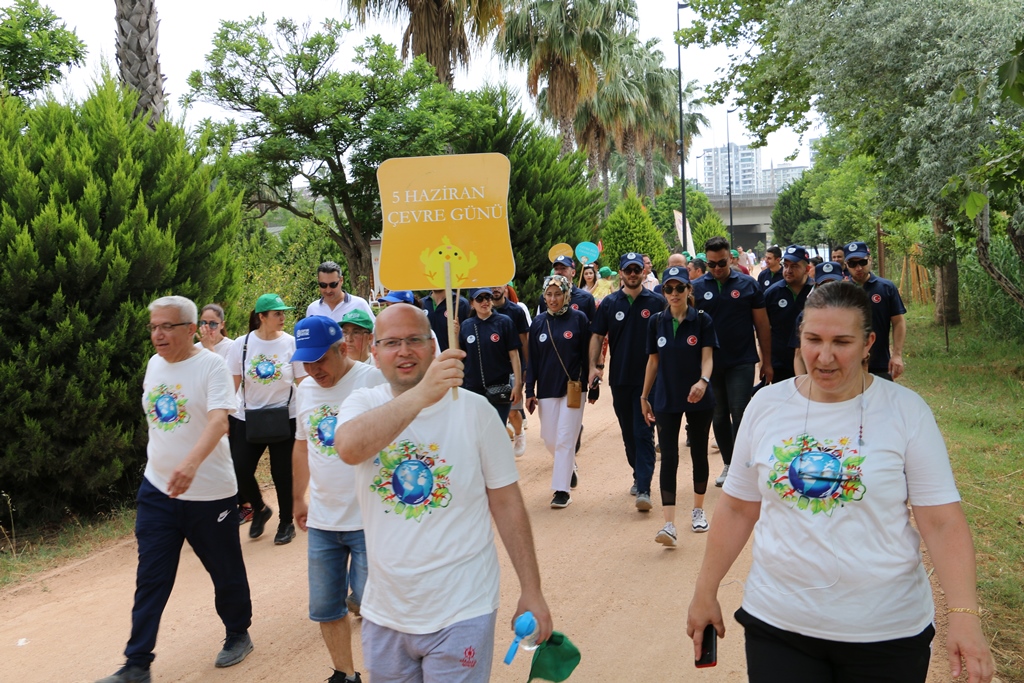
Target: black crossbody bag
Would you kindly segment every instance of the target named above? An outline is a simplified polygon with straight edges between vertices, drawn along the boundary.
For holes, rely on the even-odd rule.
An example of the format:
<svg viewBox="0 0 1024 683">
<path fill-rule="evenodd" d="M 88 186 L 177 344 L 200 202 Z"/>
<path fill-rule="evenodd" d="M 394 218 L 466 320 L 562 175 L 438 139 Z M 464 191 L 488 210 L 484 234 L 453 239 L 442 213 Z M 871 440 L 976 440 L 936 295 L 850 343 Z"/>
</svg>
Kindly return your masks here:
<svg viewBox="0 0 1024 683">
<path fill-rule="evenodd" d="M 291 439 L 293 435 L 290 423 L 289 408 L 294 386 L 290 387 L 289 398 L 285 406 L 271 408 L 249 409 L 245 407 L 245 377 L 246 373 L 245 362 L 248 340 L 251 333 L 247 333 L 243 343 L 242 362 L 242 394 L 246 439 L 249 443 L 262 444 L 277 443 Z"/>
<path fill-rule="evenodd" d="M 511 404 L 512 392 L 512 387 L 511 383 L 492 385 L 486 385 L 485 380 L 484 367 L 482 361 L 482 339 L 479 334 L 479 325 L 478 322 L 474 324 L 474 330 L 477 334 L 477 340 L 478 358 L 481 374 L 481 381 L 484 386 L 485 395 L 489 402 L 494 405 L 504 405 Z"/>
</svg>

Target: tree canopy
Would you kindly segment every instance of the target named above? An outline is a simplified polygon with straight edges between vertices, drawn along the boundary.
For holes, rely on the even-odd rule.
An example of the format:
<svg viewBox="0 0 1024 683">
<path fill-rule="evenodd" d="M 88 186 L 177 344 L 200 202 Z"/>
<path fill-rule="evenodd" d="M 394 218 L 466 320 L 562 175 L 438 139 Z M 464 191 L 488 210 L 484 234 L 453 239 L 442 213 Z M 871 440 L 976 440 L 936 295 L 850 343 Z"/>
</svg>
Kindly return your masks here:
<svg viewBox="0 0 1024 683">
<path fill-rule="evenodd" d="M 72 30 L 68 30 L 58 16 L 49 8 L 40 4 L 37 0 L 16 0 L 12 5 L 0 9 L 0 85 L 14 95 L 21 97 L 30 95 L 61 79 L 63 69 L 83 64 L 87 51 L 85 45 Z"/>
</svg>

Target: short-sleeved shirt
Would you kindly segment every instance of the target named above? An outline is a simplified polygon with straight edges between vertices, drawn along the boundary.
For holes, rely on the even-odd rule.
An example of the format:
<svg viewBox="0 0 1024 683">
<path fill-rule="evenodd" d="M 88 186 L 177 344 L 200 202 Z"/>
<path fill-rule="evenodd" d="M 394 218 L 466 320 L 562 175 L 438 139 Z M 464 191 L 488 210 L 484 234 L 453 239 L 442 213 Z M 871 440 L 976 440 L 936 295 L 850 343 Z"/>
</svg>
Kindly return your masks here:
<svg viewBox="0 0 1024 683">
<path fill-rule="evenodd" d="M 746 364 L 756 364 L 759 360 L 755 339 L 753 310 L 765 308 L 764 295 L 756 281 L 750 277 L 732 270 L 723 285 L 709 273 L 693 282 L 693 292 L 696 308 L 710 314 L 720 346 L 714 353 L 714 370 L 718 371 Z"/>
<path fill-rule="evenodd" d="M 173 473 L 198 442 L 209 421 L 208 411 L 223 409 L 233 411 L 236 406 L 232 380 L 224 361 L 219 355 L 202 348 L 194 355 L 182 361 L 169 363 L 156 354 L 149 359 L 143 383 L 142 405 L 148 426 L 147 463 L 144 476 L 152 485 L 165 494 L 169 494 L 168 484 Z M 208 501 L 229 498 L 237 494 L 237 484 L 226 433 L 220 439 L 199 467 L 189 488 L 179 496 L 179 500 Z"/>
<path fill-rule="evenodd" d="M 753 562 L 746 582 L 742 606 L 750 614 L 778 628 L 818 638 L 848 642 L 873 642 L 909 637 L 920 633 L 934 618 L 932 591 L 920 557 L 920 536 L 912 524 L 907 505 L 936 506 L 959 501 L 944 442 L 929 407 L 917 394 L 895 383 L 875 379 L 864 394 L 837 403 L 809 402 L 796 389 L 797 378 L 770 385 L 758 392 L 747 407 L 737 435 L 733 463 L 723 492 L 740 500 L 759 503 L 760 513 L 754 529 Z"/>
<path fill-rule="evenodd" d="M 593 295 L 585 289 L 572 285 L 570 297 L 570 308 L 574 310 L 578 310 L 584 313 L 587 317 L 589 321 L 593 321 L 597 306 Z M 547 311 L 547 306 L 543 296 L 540 299 L 537 309 L 538 314 Z"/>
<path fill-rule="evenodd" d="M 662 296 L 642 288 L 635 298 L 631 301 L 625 290 L 620 290 L 605 297 L 594 318 L 591 327 L 592 333 L 608 337 L 610 351 L 608 383 L 610 387 L 623 386 L 643 386 L 647 360 L 647 339 L 649 323 L 652 316 L 664 310 L 667 304 Z"/>
<path fill-rule="evenodd" d="M 898 290 L 894 283 L 886 279 L 878 277 L 871 273 L 863 288 L 869 295 L 872 305 L 872 328 L 877 338 L 870 351 L 869 370 L 873 372 L 888 372 L 890 356 L 889 347 L 889 341 L 892 317 L 906 314 L 906 309 Z"/>
<path fill-rule="evenodd" d="M 548 398 L 559 398 L 567 394 L 567 381 L 581 381 L 586 384 L 589 372 L 590 323 L 581 311 L 567 310 L 563 315 L 553 316 L 547 311 L 534 318 L 529 337 L 529 364 L 526 374 L 525 397 Z"/>
<path fill-rule="evenodd" d="M 807 297 L 814 288 L 808 281 L 796 295 L 784 280 L 770 286 L 764 295 L 766 309 L 771 329 L 772 366 L 793 372 L 793 353 L 790 343 L 796 332 L 799 317 L 803 310 Z"/>
<path fill-rule="evenodd" d="M 432 330 L 438 342 L 441 353 L 448 349 L 447 302 L 444 298 L 440 303 L 436 304 L 431 296 L 427 296 L 422 299 L 421 306 L 426 313 Z M 471 306 L 466 298 L 459 296 L 457 305 L 458 319 L 460 323 L 468 318 L 471 313 Z"/>
<path fill-rule="evenodd" d="M 301 363 L 293 364 L 291 360 L 296 348 L 294 337 L 286 332 L 271 341 L 262 340 L 255 332 L 236 338 L 228 356 L 227 365 L 232 375 L 241 376 L 242 381 L 239 387 L 238 410 L 234 417 L 244 421 L 246 409 L 273 408 L 288 405 L 290 417 L 295 418 L 294 379 L 308 375 Z"/>
<path fill-rule="evenodd" d="M 355 466 L 358 497 L 365 531 L 368 560 L 368 577 L 361 605 L 362 616 L 374 623 L 403 633 L 418 634 L 434 633 L 454 623 L 491 613 L 499 607 L 499 563 L 493 535 L 487 490 L 501 488 L 517 482 L 518 475 L 510 441 L 496 411 L 486 399 L 471 392 L 460 392 L 456 402 L 449 391 L 441 401 L 421 411 L 401 433 L 375 456 Z M 390 385 L 355 391 L 342 405 L 338 422 L 341 430 L 349 420 L 390 402 L 394 398 Z"/>
<path fill-rule="evenodd" d="M 757 277 L 757 280 L 763 292 L 767 290 L 771 285 L 783 280 L 783 271 L 781 267 L 777 272 L 772 272 L 770 269 L 766 268 L 759 273 Z"/>
<path fill-rule="evenodd" d="M 658 356 L 658 374 L 649 398 L 651 406 L 656 413 L 679 413 L 692 411 L 709 410 L 714 407 L 714 398 L 710 385 L 706 388 L 703 398 L 697 403 L 689 403 L 688 398 L 691 387 L 701 378 L 702 354 L 704 348 L 716 348 L 718 343 L 710 317 L 689 306 L 683 320 L 677 324 L 668 309 L 651 317 L 647 342 L 647 354 Z"/>
<path fill-rule="evenodd" d="M 335 449 L 334 441 L 340 406 L 351 393 L 360 388 L 377 386 L 387 382 L 380 370 L 363 363 L 354 363 L 348 372 L 332 387 L 322 387 L 312 380 L 303 381 L 296 389 L 295 401 L 297 405 L 296 442 L 306 442 L 309 471 L 310 497 L 307 522 L 309 527 L 326 531 L 355 531 L 363 528 L 357 498 L 354 468 L 341 460 Z"/>
<path fill-rule="evenodd" d="M 214 347 L 212 351 L 221 357 L 226 361 L 231 349 L 233 345 L 233 340 L 227 337 L 223 337 Z M 194 345 L 197 348 L 206 348 L 202 343 L 197 341 Z"/>
<path fill-rule="evenodd" d="M 306 317 L 317 315 L 323 316 L 331 318 L 340 324 L 343 316 L 348 313 L 355 310 L 361 310 L 368 314 L 371 319 L 375 321 L 375 317 L 367 301 L 359 297 L 346 292 L 342 292 L 342 299 L 336 307 L 332 309 L 324 300 L 322 297 L 312 302 L 307 308 L 306 313 Z"/>
<path fill-rule="evenodd" d="M 468 318 L 460 327 L 460 345 L 467 355 L 463 362 L 465 367 L 464 386 L 467 390 L 483 394 L 485 386 L 505 384 L 513 372 L 510 356 L 510 351 L 517 351 L 522 345 L 511 319 L 507 316 L 493 312 L 485 321 L 476 316 Z M 483 374 L 481 378 L 481 365 Z"/>
</svg>

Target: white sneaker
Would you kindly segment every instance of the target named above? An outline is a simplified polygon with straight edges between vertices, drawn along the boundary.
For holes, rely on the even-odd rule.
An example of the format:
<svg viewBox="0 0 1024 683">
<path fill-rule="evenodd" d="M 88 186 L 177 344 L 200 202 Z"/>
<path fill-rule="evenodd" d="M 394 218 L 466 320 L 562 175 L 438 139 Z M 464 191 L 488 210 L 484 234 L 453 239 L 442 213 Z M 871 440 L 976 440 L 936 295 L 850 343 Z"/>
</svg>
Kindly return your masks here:
<svg viewBox="0 0 1024 683">
<path fill-rule="evenodd" d="M 730 469 L 730 465 L 725 465 L 723 469 L 721 474 L 716 478 L 715 483 L 715 487 L 722 487 L 726 480 Z"/>
<path fill-rule="evenodd" d="M 649 494 L 639 493 L 635 500 L 636 509 L 642 512 L 650 511 L 653 506 Z"/>
<path fill-rule="evenodd" d="M 523 430 L 528 429 L 528 418 L 525 414 L 522 417 L 522 428 Z"/>
<path fill-rule="evenodd" d="M 701 508 L 694 508 L 692 512 L 692 530 L 696 533 L 702 533 L 707 532 L 709 528 L 709 524 L 706 518 L 704 510 Z"/>
<path fill-rule="evenodd" d="M 520 457 L 524 455 L 526 451 L 526 445 L 525 434 L 521 433 L 514 437 L 514 454 L 516 458 Z"/>
<path fill-rule="evenodd" d="M 675 526 L 672 522 L 667 522 L 664 526 L 658 533 L 655 539 L 657 543 L 670 547 L 676 547 L 677 543 L 677 534 Z"/>
</svg>

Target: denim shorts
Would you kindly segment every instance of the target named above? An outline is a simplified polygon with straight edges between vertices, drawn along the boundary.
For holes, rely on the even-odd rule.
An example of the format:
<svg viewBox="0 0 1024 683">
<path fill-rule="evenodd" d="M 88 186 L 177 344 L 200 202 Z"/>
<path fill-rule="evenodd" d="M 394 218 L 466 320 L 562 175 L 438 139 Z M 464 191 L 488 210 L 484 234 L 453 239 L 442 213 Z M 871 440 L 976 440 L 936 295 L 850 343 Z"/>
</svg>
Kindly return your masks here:
<svg viewBox="0 0 1024 683">
<path fill-rule="evenodd" d="M 364 530 L 346 531 L 328 531 L 308 528 L 308 539 L 309 616 L 313 622 L 332 622 L 344 618 L 348 612 L 345 601 L 351 589 L 352 600 L 360 605 L 367 576 L 367 559 Z"/>
</svg>

